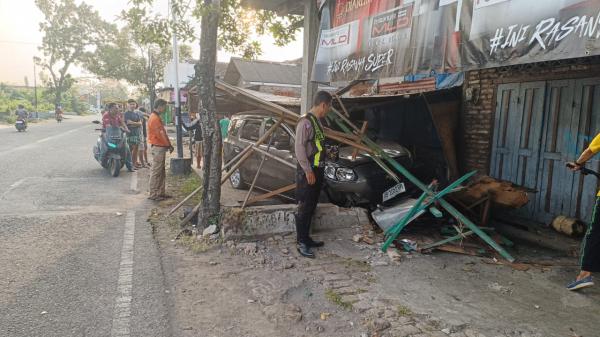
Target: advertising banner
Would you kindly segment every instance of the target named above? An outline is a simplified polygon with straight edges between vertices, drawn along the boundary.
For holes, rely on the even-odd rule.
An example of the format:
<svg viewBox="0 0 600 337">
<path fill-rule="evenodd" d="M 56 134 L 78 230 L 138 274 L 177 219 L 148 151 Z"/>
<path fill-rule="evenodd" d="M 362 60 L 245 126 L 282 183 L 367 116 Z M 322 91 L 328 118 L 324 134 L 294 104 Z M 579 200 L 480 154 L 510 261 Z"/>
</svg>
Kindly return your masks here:
<svg viewBox="0 0 600 337">
<path fill-rule="evenodd" d="M 379 0 L 327 0 L 322 5 L 320 33 L 312 80 L 322 82 L 337 82 L 365 79 L 403 77 L 409 75 L 450 73 L 466 70 L 587 56 L 600 54 L 600 0 Z"/>
</svg>

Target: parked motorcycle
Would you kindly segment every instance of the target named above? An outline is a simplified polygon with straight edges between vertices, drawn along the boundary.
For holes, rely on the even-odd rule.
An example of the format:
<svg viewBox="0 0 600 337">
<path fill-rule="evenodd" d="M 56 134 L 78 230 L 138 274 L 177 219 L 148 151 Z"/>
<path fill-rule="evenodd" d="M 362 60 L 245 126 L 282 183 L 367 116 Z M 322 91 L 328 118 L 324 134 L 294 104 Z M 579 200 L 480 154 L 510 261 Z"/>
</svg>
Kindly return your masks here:
<svg viewBox="0 0 600 337">
<path fill-rule="evenodd" d="M 103 131 L 96 143 L 93 149 L 94 158 L 100 163 L 102 167 L 108 170 L 113 177 L 118 177 L 121 169 L 125 164 L 127 155 L 126 150 L 126 144 L 124 132 L 120 128 L 111 126 L 104 129 L 95 129 Z M 94 121 L 95 124 L 100 124 L 100 121 Z"/>
<path fill-rule="evenodd" d="M 26 130 L 27 126 L 27 125 L 26 121 L 20 118 L 15 122 L 15 126 L 18 132 L 23 132 Z"/>
</svg>

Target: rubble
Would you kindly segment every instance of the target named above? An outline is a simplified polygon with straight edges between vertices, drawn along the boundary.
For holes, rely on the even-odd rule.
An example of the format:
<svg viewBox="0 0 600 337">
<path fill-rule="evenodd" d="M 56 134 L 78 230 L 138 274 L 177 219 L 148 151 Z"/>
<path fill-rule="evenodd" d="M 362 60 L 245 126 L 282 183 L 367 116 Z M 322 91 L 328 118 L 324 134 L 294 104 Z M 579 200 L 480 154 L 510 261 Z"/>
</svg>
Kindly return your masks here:
<svg viewBox="0 0 600 337">
<path fill-rule="evenodd" d="M 211 225 L 207 227 L 203 230 L 203 236 L 208 236 L 214 234 L 218 231 L 218 227 L 215 225 Z"/>
</svg>

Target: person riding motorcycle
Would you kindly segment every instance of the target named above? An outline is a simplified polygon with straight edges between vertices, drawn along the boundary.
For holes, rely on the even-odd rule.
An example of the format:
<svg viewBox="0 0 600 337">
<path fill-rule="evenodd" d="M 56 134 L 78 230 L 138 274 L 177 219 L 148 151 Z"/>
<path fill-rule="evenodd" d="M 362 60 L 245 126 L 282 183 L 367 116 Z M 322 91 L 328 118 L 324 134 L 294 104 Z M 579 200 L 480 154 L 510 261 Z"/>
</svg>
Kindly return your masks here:
<svg viewBox="0 0 600 337">
<path fill-rule="evenodd" d="M 62 120 L 63 115 L 63 111 L 61 106 L 57 106 L 55 110 L 55 118 L 57 121 Z"/>
<path fill-rule="evenodd" d="M 17 115 L 18 120 L 21 120 L 27 125 L 28 112 L 25 110 L 23 105 L 21 104 L 19 104 L 15 114 Z"/>
<path fill-rule="evenodd" d="M 109 103 L 107 110 L 102 117 L 102 121 L 103 129 L 105 129 L 109 126 L 120 127 L 124 132 L 129 133 L 130 131 L 126 124 L 122 115 L 118 110 L 118 107 L 116 103 Z M 133 172 L 134 170 L 133 166 L 131 153 L 128 146 L 126 146 L 126 164 L 128 171 Z M 101 157 L 105 156 L 101 153 Z"/>
</svg>

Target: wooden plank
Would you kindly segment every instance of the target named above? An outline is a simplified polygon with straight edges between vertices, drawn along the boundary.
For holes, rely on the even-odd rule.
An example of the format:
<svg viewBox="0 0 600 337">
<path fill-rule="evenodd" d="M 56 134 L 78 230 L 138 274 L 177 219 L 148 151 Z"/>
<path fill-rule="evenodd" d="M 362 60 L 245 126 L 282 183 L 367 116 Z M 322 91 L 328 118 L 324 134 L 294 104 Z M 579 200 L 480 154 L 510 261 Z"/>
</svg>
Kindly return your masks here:
<svg viewBox="0 0 600 337">
<path fill-rule="evenodd" d="M 256 146 L 254 146 L 253 149 L 258 152 L 264 155 L 285 165 L 294 169 L 296 169 L 296 166 L 291 163 L 272 154 L 267 151 L 263 150 Z"/>
<path fill-rule="evenodd" d="M 368 121 L 364 121 L 361 128 L 359 133 L 359 137 L 356 142 L 360 142 L 360 137 L 362 137 L 366 131 L 368 125 Z M 355 161 L 358 154 L 358 150 L 356 149 L 355 149 L 352 154 L 352 161 Z"/>
<path fill-rule="evenodd" d="M 292 184 L 287 186 L 286 186 L 270 192 L 268 193 L 257 196 L 248 200 L 247 205 L 261 201 L 277 195 L 280 194 L 287 192 L 296 188 L 296 184 Z"/>
</svg>

